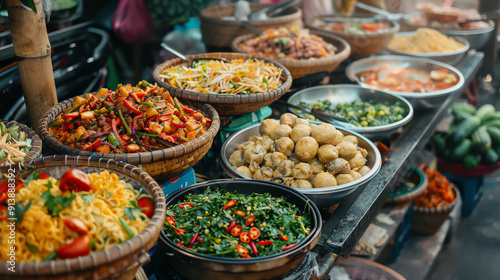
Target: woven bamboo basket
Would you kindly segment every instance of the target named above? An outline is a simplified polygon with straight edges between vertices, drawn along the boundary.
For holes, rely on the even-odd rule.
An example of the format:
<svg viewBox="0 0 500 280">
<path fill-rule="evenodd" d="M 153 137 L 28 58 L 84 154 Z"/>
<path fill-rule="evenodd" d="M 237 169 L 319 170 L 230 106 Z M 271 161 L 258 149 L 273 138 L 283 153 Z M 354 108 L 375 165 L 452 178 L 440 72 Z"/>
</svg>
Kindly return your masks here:
<svg viewBox="0 0 500 280">
<path fill-rule="evenodd" d="M 203 40 L 208 47 L 223 48 L 227 48 L 231 47 L 232 42 L 236 37 L 249 32 L 249 29 L 242 24 L 241 21 L 226 21 L 221 19 L 225 17 L 233 16 L 235 4 L 230 4 L 214 6 L 205 9 L 200 12 L 201 31 Z M 302 14 L 301 10 L 295 7 L 290 7 L 283 16 L 278 16 L 265 20 L 253 21 L 249 21 L 253 26 L 262 31 L 266 29 L 283 27 L 302 26 Z M 255 3 L 250 3 L 250 7 L 252 11 L 260 9 L 269 4 Z"/>
<path fill-rule="evenodd" d="M 208 103 L 212 105 L 221 116 L 235 115 L 239 115 L 255 111 L 261 108 L 269 105 L 286 93 L 291 86 L 292 78 L 289 71 L 281 64 L 271 60 L 259 57 L 259 59 L 272 63 L 282 69 L 282 78 L 285 80 L 279 88 L 262 93 L 242 94 L 233 95 L 225 94 L 208 94 L 196 92 L 175 88 L 164 82 L 159 76 L 164 69 L 167 69 L 185 62 L 179 58 L 168 60 L 160 65 L 154 70 L 153 75 L 156 82 L 169 91 L 171 95 L 181 99 L 197 103 Z M 223 58 L 228 60 L 235 59 L 249 59 L 255 57 L 246 54 L 234 53 L 204 53 L 206 54 L 188 55 L 189 59 L 208 58 Z"/>
<path fill-rule="evenodd" d="M 32 140 L 32 147 L 29 152 L 25 157 L 23 161 L 17 164 L 9 166 L 10 167 L 4 166 L 6 167 L 0 167 L 0 172 L 2 173 L 6 172 L 10 168 L 15 170 L 19 170 L 25 166 L 29 165 L 32 160 L 37 158 L 40 156 L 42 149 L 42 141 L 40 137 L 36 133 L 36 132 L 27 126 L 14 121 L 1 120 L 7 127 L 14 126 L 14 125 L 19 126 L 19 131 L 25 131 L 26 137 Z"/>
<path fill-rule="evenodd" d="M 67 156 L 53 156 L 41 158 L 32 162 L 34 170 L 46 173 L 56 178 L 60 178 L 68 169 L 76 168 L 88 173 L 93 172 L 100 172 L 105 170 L 117 174 L 119 178 L 129 183 L 134 187 L 144 187 L 155 201 L 155 211 L 149 225 L 138 235 L 108 250 L 92 253 L 86 256 L 71 259 L 57 260 L 41 262 L 18 262 L 14 273 L 7 270 L 10 265 L 6 262 L 0 262 L 0 279 L 54 279 L 58 280 L 63 279 L 133 279 L 139 267 L 148 262 L 150 258 L 147 251 L 155 244 L 164 223 L 165 215 L 165 197 L 161 188 L 149 174 L 133 165 L 103 158 L 96 160 L 89 157 Z"/>
<path fill-rule="evenodd" d="M 343 61 L 349 57 L 351 49 L 348 43 L 339 37 L 320 30 L 311 30 L 310 33 L 322 37 L 324 41 L 333 45 L 337 48 L 337 52 L 334 55 L 324 58 L 312 60 L 300 60 L 278 59 L 273 59 L 273 61 L 277 61 L 289 70 L 294 80 L 308 75 L 325 71 L 329 73 L 335 70 L 340 64 Z M 256 36 L 255 34 L 248 34 L 237 37 L 233 42 L 232 47 L 233 51 L 242 53 L 246 53 L 238 47 L 239 45 L 247 40 Z"/>
<path fill-rule="evenodd" d="M 42 139 L 51 149 L 57 153 L 63 154 L 89 156 L 94 159 L 98 159 L 103 158 L 126 162 L 137 166 L 147 172 L 154 178 L 158 180 L 174 176 L 194 165 L 208 152 L 219 129 L 220 125 L 220 120 L 218 114 L 213 107 L 208 104 L 196 103 L 184 103 L 192 108 L 195 108 L 213 121 L 206 133 L 189 142 L 172 147 L 155 151 L 130 154 L 99 153 L 73 149 L 61 143 L 51 136 L 49 129 L 49 124 L 53 122 L 59 113 L 71 107 L 74 99 L 72 98 L 57 104 L 46 113 L 40 125 L 40 131 Z"/>
<path fill-rule="evenodd" d="M 366 56 L 380 52 L 387 46 L 395 34 L 399 31 L 400 27 L 398 23 L 384 19 L 380 20 L 385 24 L 390 25 L 392 28 L 384 32 L 372 34 L 350 34 L 345 32 L 325 30 L 312 26 L 311 23 L 316 19 L 322 19 L 326 17 L 335 17 L 338 15 L 323 15 L 306 20 L 306 27 L 312 30 L 320 31 L 330 33 L 342 38 L 351 46 L 351 56 L 356 57 L 361 57 Z M 359 17 L 366 17 L 367 15 L 360 14 Z M 368 16 L 372 18 L 372 15 Z"/>
</svg>

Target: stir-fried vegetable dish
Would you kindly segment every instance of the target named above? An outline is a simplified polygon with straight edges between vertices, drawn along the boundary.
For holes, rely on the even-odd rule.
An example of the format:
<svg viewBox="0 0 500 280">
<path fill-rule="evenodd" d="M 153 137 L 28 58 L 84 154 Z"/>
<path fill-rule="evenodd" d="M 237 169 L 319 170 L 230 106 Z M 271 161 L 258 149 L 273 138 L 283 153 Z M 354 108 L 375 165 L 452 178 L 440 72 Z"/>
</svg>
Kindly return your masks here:
<svg viewBox="0 0 500 280">
<path fill-rule="evenodd" d="M 29 152 L 31 148 L 32 144 L 32 140 L 26 137 L 26 133 L 20 130 L 19 126 L 15 125 L 7 127 L 3 122 L 0 122 L 0 166 L 6 166 L 18 163 L 23 161 L 25 157 Z"/>
<path fill-rule="evenodd" d="M 119 85 L 117 90 L 113 91 L 103 88 L 96 95 L 89 93 L 85 98 L 76 97 L 72 107 L 63 112 L 49 125 L 51 135 L 59 141 L 72 148 L 103 153 L 127 153 L 144 152 L 148 149 L 161 149 L 166 148 L 159 143 L 159 138 L 174 143 L 185 143 L 205 133 L 211 123 L 210 119 L 204 117 L 203 114 L 185 106 L 176 99 L 172 99 L 169 93 L 160 88 L 145 81 L 141 81 L 137 86 L 125 85 Z"/>
<path fill-rule="evenodd" d="M 324 58 L 335 54 L 336 48 L 331 44 L 326 42 L 320 37 L 314 34 L 310 34 L 309 29 L 300 29 L 296 27 L 288 29 L 283 27 L 278 29 L 270 29 L 266 30 L 259 36 L 247 40 L 239 45 L 240 49 L 250 54 L 265 57 L 295 60 L 304 59 L 315 59 Z"/>
<path fill-rule="evenodd" d="M 362 101 L 361 99 L 357 99 L 349 103 L 339 103 L 336 105 L 332 105 L 331 101 L 327 100 L 319 101 L 312 103 L 300 102 L 300 105 L 306 108 L 311 109 L 315 107 L 333 115 L 339 115 L 343 117 L 352 124 L 353 124 L 359 127 L 380 126 L 396 122 L 402 119 L 407 114 L 407 110 L 398 102 L 390 105 L 387 101 L 385 104 L 373 100 L 367 101 Z"/>
<path fill-rule="evenodd" d="M 424 93 L 442 90 L 449 88 L 457 84 L 459 80 L 457 75 L 446 69 L 434 70 L 428 72 L 424 70 L 409 68 L 403 68 L 389 65 L 385 65 L 376 69 L 367 70 L 356 74 L 362 82 L 372 87 L 377 89 L 401 92 L 417 92 Z"/>
<path fill-rule="evenodd" d="M 258 194 L 254 193 L 247 196 L 240 194 L 227 192 L 223 190 L 214 190 L 209 188 L 202 194 L 189 194 L 181 201 L 174 205 L 167 206 L 167 215 L 164 230 L 165 235 L 178 245 L 199 254 L 232 258 L 248 258 L 272 255 L 288 250 L 296 246 L 310 234 L 309 212 L 295 206 L 288 202 L 282 197 L 273 197 L 269 194 Z"/>
<path fill-rule="evenodd" d="M 423 164 L 419 167 L 428 177 L 428 186 L 424 194 L 416 199 L 414 203 L 415 207 L 416 206 L 431 208 L 442 207 L 446 206 L 455 201 L 456 197 L 449 180 L 443 175 L 438 171 L 426 166 Z"/>
<path fill-rule="evenodd" d="M 320 19 L 316 19 L 311 22 L 312 26 L 323 29 L 329 31 L 333 31 L 346 33 L 351 34 L 372 34 L 381 33 L 389 31 L 392 27 L 382 22 L 326 22 Z"/>
<path fill-rule="evenodd" d="M 240 59 L 234 59 L 227 63 L 221 60 L 203 60 L 195 62 L 191 67 L 184 65 L 175 66 L 164 70 L 159 76 L 166 83 L 174 87 L 195 92 L 217 94 L 245 94 L 266 92 L 272 89 L 276 89 L 282 85 L 282 69 L 271 63 L 256 59 L 250 59 L 246 60 Z"/>
<path fill-rule="evenodd" d="M 63 259 L 74 258 L 109 249 L 141 233 L 147 226 L 154 213 L 154 202 L 148 195 L 142 194 L 128 183 L 120 179 L 116 174 L 105 171 L 98 173 L 86 173 L 77 169 L 70 169 L 63 174 L 59 180 L 45 173 L 32 172 L 23 180 L 17 178 L 15 185 L 15 199 L 10 197 L 10 182 L 6 180 L 0 184 L 0 226 L 3 230 L 15 222 L 15 234 L 9 230 L 0 231 L 0 261 L 12 261 L 12 255 L 11 251 L 15 251 L 15 261 L 22 262 L 29 262 L 48 261 L 54 259 Z M 7 203 L 14 204 L 11 200 L 15 200 L 14 210 L 7 210 Z M 15 243 L 11 244 L 12 235 L 15 239 Z"/>
</svg>

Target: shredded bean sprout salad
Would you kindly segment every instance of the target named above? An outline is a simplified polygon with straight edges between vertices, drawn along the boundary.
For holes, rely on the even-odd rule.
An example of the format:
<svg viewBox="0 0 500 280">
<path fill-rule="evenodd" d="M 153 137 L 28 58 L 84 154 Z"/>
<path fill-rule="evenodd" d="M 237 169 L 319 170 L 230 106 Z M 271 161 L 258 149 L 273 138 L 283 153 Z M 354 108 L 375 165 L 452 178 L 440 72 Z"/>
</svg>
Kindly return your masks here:
<svg viewBox="0 0 500 280">
<path fill-rule="evenodd" d="M 14 125 L 12 126 L 6 127 L 4 123 L 0 122 L 0 166 L 6 166 L 17 163 L 22 162 L 28 153 L 32 146 L 32 140 L 28 138 L 25 132 L 20 130 L 19 126 Z"/>
<path fill-rule="evenodd" d="M 160 76 L 164 82 L 174 87 L 196 92 L 216 94 L 248 94 L 252 93 L 265 92 L 272 89 L 276 89 L 282 85 L 282 70 L 271 63 L 268 63 L 262 60 L 252 59 L 245 60 L 241 59 L 235 59 L 227 63 L 220 60 L 206 60 L 198 61 L 190 68 L 185 65 L 180 65 L 164 70 Z"/>
</svg>

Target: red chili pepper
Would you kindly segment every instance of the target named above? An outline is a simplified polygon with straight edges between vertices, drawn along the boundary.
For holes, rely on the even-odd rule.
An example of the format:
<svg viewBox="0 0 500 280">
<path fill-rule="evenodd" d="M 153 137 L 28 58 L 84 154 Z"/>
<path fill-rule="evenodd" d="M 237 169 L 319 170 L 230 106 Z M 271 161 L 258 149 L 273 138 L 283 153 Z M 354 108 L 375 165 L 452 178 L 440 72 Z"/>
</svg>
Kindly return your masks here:
<svg viewBox="0 0 500 280">
<path fill-rule="evenodd" d="M 81 125 L 80 121 L 77 121 L 77 125 L 80 126 L 81 126 Z"/>
<path fill-rule="evenodd" d="M 273 242 L 272 240 L 269 240 L 265 241 L 260 241 L 257 243 L 258 245 L 267 246 L 273 243 Z"/>
<path fill-rule="evenodd" d="M 155 119 L 156 117 L 156 115 L 152 117 L 147 121 L 145 128 L 148 128 L 149 123 Z"/>
<path fill-rule="evenodd" d="M 183 241 L 179 241 L 181 242 L 177 243 L 177 246 L 182 247 Z"/>
<path fill-rule="evenodd" d="M 296 246 L 297 244 L 298 246 L 298 243 L 295 243 L 291 244 L 281 249 L 283 251 L 289 250 L 290 249 Z"/>
<path fill-rule="evenodd" d="M 98 138 L 91 144 L 89 144 L 83 147 L 83 150 L 86 151 L 91 151 L 100 146 L 102 140 L 100 139 L 102 138 Z"/>
<path fill-rule="evenodd" d="M 185 207 L 185 206 L 194 207 L 194 204 L 192 203 L 181 203 L 183 204 L 179 204 L 179 207 L 184 210 L 186 210 Z"/>
<path fill-rule="evenodd" d="M 234 212 L 237 216 L 238 215 L 242 217 L 245 217 L 246 216 L 246 212 L 239 210 L 234 210 Z"/>
<path fill-rule="evenodd" d="M 63 119 L 73 119 L 78 117 L 79 116 L 79 112 L 73 112 L 71 113 L 70 113 L 63 115 L 62 116 Z"/>
<path fill-rule="evenodd" d="M 235 220 L 231 221 L 231 222 L 227 230 L 226 229 L 226 234 L 228 234 L 236 225 L 236 221 Z"/>
<path fill-rule="evenodd" d="M 140 98 L 143 97 L 147 96 L 147 93 L 145 92 L 140 91 L 142 92 L 136 92 L 135 95 Z"/>
<path fill-rule="evenodd" d="M 133 106 L 126 100 L 123 101 L 123 102 L 127 108 L 129 108 L 133 113 L 137 114 L 141 114 L 144 113 L 140 111 Z"/>
<path fill-rule="evenodd" d="M 184 124 L 179 122 L 173 121 L 171 123 L 178 128 L 184 128 L 185 126 Z"/>
<path fill-rule="evenodd" d="M 255 218 L 256 218 L 254 214 L 252 213 L 245 221 L 245 225 L 248 226 L 252 224 L 255 220 Z"/>
<path fill-rule="evenodd" d="M 176 227 L 176 224 L 174 219 L 168 216 L 166 218 L 167 223 L 172 226 L 175 227 Z"/>
<path fill-rule="evenodd" d="M 139 129 L 138 126 L 137 122 L 139 118 L 141 118 L 143 115 L 142 111 L 141 114 L 138 115 L 133 118 L 133 122 L 134 130 L 138 130 Z"/>
<path fill-rule="evenodd" d="M 138 96 L 137 96 L 135 92 L 131 92 L 129 93 L 131 97 L 132 96 L 137 103 L 141 103 L 141 101 Z"/>
<path fill-rule="evenodd" d="M 110 123 L 112 120 L 112 118 L 107 117 L 105 118 L 106 122 Z"/>
<path fill-rule="evenodd" d="M 200 243 L 204 242 L 203 241 L 203 239 L 198 237 L 196 240 Z"/>
<path fill-rule="evenodd" d="M 118 133 L 117 126 L 118 125 L 122 122 L 121 121 L 120 119 L 113 119 L 111 123 L 113 131 L 114 134 L 117 139 L 122 146 L 126 146 L 126 142 L 122 139 Z"/>
<path fill-rule="evenodd" d="M 254 242 L 255 241 L 251 241 L 250 243 L 250 247 L 255 256 L 258 256 L 258 251 L 256 246 Z"/>
<path fill-rule="evenodd" d="M 234 206 L 237 204 L 237 200 L 235 199 L 231 199 L 233 200 L 229 200 L 223 207 L 223 210 L 225 210 Z"/>
<path fill-rule="evenodd" d="M 183 111 L 190 113 L 192 117 L 194 114 L 195 113 L 197 112 L 189 108 L 185 107 L 181 107 Z"/>
<path fill-rule="evenodd" d="M 185 234 L 188 232 L 185 230 L 180 228 L 176 228 L 175 230 L 176 234 L 181 235 Z"/>
<path fill-rule="evenodd" d="M 176 143 L 177 142 L 172 136 L 168 135 L 164 132 L 163 132 L 159 134 L 159 137 L 170 142 Z"/>
<path fill-rule="evenodd" d="M 195 233 L 195 234 L 189 243 L 188 249 L 189 248 L 195 243 L 195 242 L 199 234 L 200 233 Z"/>
<path fill-rule="evenodd" d="M 288 237 L 286 235 L 280 234 L 279 233 L 279 238 L 284 241 L 288 241 Z"/>
</svg>

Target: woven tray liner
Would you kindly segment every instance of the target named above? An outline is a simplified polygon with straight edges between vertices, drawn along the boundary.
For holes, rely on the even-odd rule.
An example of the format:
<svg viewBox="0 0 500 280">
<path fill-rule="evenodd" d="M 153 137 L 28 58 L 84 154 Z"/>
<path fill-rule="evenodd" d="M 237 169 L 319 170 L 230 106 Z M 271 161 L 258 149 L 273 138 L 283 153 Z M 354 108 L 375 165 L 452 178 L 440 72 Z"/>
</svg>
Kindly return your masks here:
<svg viewBox="0 0 500 280">
<path fill-rule="evenodd" d="M 325 71 L 329 73 L 334 71 L 339 66 L 341 62 L 348 58 L 352 49 L 346 41 L 339 37 L 320 30 L 311 30 L 310 33 L 321 37 L 328 43 L 330 43 L 337 48 L 336 54 L 325 58 L 310 60 L 273 59 L 273 61 L 277 61 L 289 70 L 293 79 L 297 79 L 312 74 Z M 256 36 L 255 34 L 248 34 L 237 37 L 233 42 L 231 46 L 234 52 L 246 53 L 241 49 L 239 47 L 240 43 Z"/>
<path fill-rule="evenodd" d="M 224 21 L 220 18 L 227 16 L 233 16 L 235 4 L 230 4 L 222 5 L 210 7 L 205 9 L 200 12 L 200 27 L 203 39 L 203 40 L 207 46 L 221 48 L 229 48 L 232 42 L 236 37 L 249 32 L 249 29 L 242 24 L 241 21 Z M 269 28 L 273 28 L 298 26 L 302 26 L 302 13 L 300 9 L 292 7 L 293 12 L 282 16 L 278 16 L 267 20 L 257 21 L 249 21 L 253 26 L 262 31 Z M 268 4 L 254 3 L 249 3 L 252 11 L 265 7 Z"/>
<path fill-rule="evenodd" d="M 7 270 L 8 263 L 0 261 L 0 279 L 119 279 L 133 279 L 138 268 L 149 260 L 148 250 L 155 244 L 164 223 L 165 215 L 165 198 L 162 189 L 150 175 L 135 166 L 125 163 L 103 158 L 96 160 L 89 157 L 77 156 L 63 156 L 59 155 L 41 158 L 33 161 L 32 164 L 37 171 L 47 173 L 58 178 L 71 168 L 78 168 L 88 172 L 98 172 L 107 170 L 118 175 L 122 180 L 138 183 L 144 187 L 155 201 L 155 211 L 149 225 L 138 235 L 110 249 L 85 256 L 72 259 L 58 260 L 47 262 L 16 262 L 16 272 L 12 273 Z"/>
<path fill-rule="evenodd" d="M 220 125 L 220 120 L 218 114 L 213 107 L 207 104 L 195 103 L 184 103 L 190 107 L 199 109 L 206 116 L 212 119 L 212 123 L 206 133 L 189 142 L 172 147 L 151 152 L 146 152 L 130 154 L 119 154 L 90 152 L 86 151 L 73 149 L 61 143 L 51 136 L 48 126 L 57 116 L 61 112 L 71 107 L 74 99 L 72 98 L 57 104 L 46 113 L 40 125 L 40 131 L 43 141 L 53 150 L 57 153 L 63 154 L 89 156 L 95 159 L 106 158 L 129 163 L 138 166 L 158 180 L 175 176 L 190 167 L 194 165 L 208 152 L 219 129 Z"/>
<path fill-rule="evenodd" d="M 306 27 L 312 30 L 316 31 L 320 31 L 336 35 L 347 41 L 351 48 L 351 56 L 359 57 L 377 53 L 383 50 L 389 43 L 393 37 L 400 29 L 399 23 L 384 19 L 383 22 L 391 26 L 392 28 L 382 33 L 368 34 L 351 34 L 344 32 L 338 31 L 334 31 L 326 30 L 312 26 L 310 23 L 316 19 L 322 19 L 326 17 L 335 17 L 335 15 L 322 15 L 315 17 L 311 18 L 306 21 Z"/>
<path fill-rule="evenodd" d="M 19 130 L 26 132 L 26 137 L 32 139 L 32 147 L 29 152 L 25 157 L 22 163 L 18 163 L 10 166 L 0 167 L 0 172 L 2 173 L 7 172 L 9 168 L 16 170 L 20 170 L 23 166 L 27 166 L 34 159 L 39 158 L 42 151 L 42 141 L 40 137 L 36 133 L 36 132 L 27 126 L 19 123 L 15 121 L 1 120 L 7 127 L 15 125 L 19 126 Z"/>
<path fill-rule="evenodd" d="M 255 111 L 269 105 L 286 93 L 291 86 L 292 78 L 289 71 L 281 64 L 268 59 L 257 57 L 257 58 L 273 64 L 282 69 L 282 74 L 285 80 L 281 86 L 275 90 L 270 90 L 263 93 L 241 94 L 208 94 L 196 92 L 175 88 L 164 82 L 159 76 L 164 69 L 167 69 L 182 63 L 184 61 L 179 58 L 168 60 L 160 65 L 154 70 L 153 75 L 156 82 L 169 91 L 171 95 L 183 100 L 184 101 L 188 100 L 195 103 L 208 103 L 212 105 L 221 116 L 235 115 L 239 115 Z M 248 59 L 256 57 L 239 53 L 204 53 L 206 54 L 188 55 L 189 59 L 208 58 L 241 59 Z"/>
</svg>

